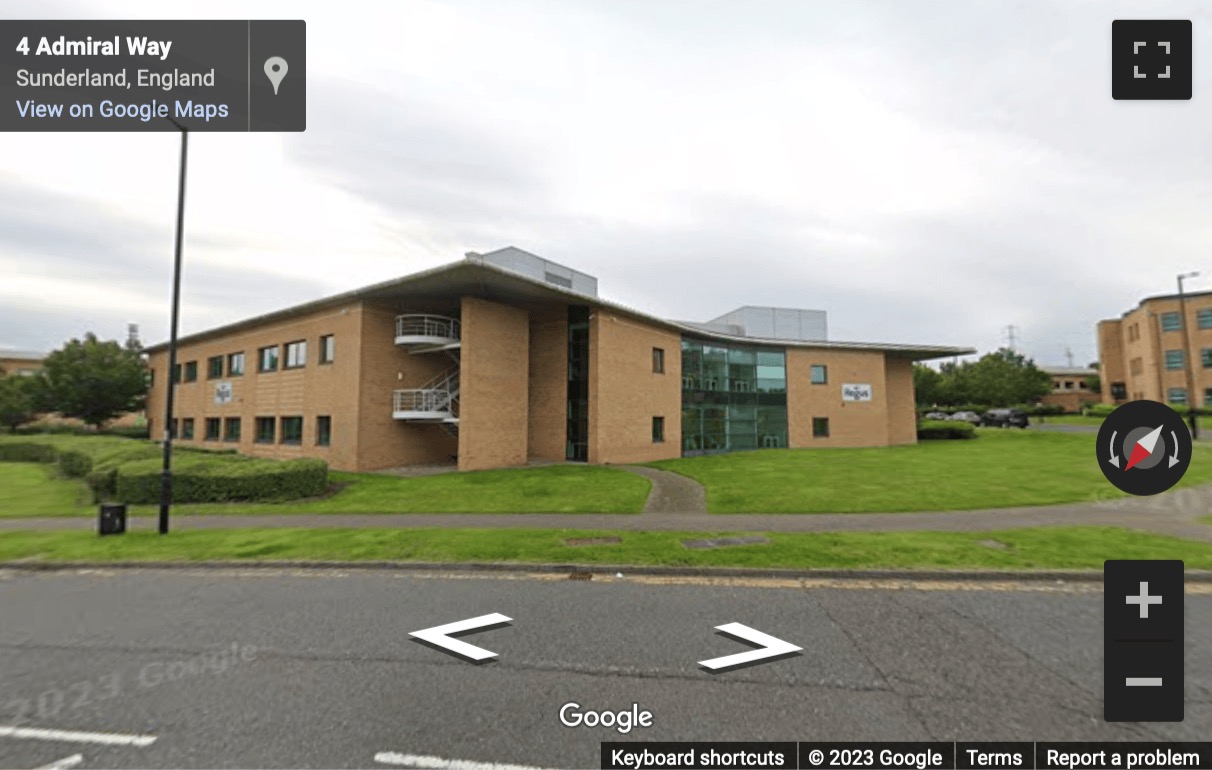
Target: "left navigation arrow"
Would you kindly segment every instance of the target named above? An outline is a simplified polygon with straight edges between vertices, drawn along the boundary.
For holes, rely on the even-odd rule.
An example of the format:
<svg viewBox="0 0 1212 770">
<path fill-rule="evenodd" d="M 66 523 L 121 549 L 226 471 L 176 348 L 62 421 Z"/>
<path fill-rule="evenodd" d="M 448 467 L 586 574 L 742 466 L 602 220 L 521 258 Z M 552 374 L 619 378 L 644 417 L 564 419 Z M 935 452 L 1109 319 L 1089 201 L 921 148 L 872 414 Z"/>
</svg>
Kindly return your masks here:
<svg viewBox="0 0 1212 770">
<path fill-rule="evenodd" d="M 499 613 L 485 615 L 413 632 L 409 636 L 422 643 L 446 653 L 460 657 L 471 662 L 480 663 L 496 658 L 497 653 L 457 640 L 454 636 L 501 627 L 511 623 L 512 619 Z"/>
</svg>

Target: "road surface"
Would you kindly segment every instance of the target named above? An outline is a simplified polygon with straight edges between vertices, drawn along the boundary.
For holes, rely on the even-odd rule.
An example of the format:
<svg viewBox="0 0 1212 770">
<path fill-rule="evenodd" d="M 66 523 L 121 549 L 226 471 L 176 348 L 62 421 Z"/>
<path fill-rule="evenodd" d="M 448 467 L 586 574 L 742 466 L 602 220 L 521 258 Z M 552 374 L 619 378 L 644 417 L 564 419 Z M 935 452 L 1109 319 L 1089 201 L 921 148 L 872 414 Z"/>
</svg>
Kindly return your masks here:
<svg viewBox="0 0 1212 770">
<path fill-rule="evenodd" d="M 0 768 L 205 767 L 391 767 L 377 760 L 425 757 L 545 768 L 597 766 L 603 740 L 1207 740 L 1212 709 L 1212 591 L 1207 584 L 1187 584 L 1186 722 L 1175 724 L 1107 724 L 1101 719 L 1102 601 L 1100 584 L 897 584 L 628 577 L 580 582 L 563 576 L 424 574 L 388 571 L 230 570 L 0 571 Z M 408 639 L 409 632 L 489 613 L 507 614 L 512 625 L 460 638 L 498 653 L 498 660 L 478 667 Z M 736 621 L 804 648 L 800 656 L 714 675 L 697 663 L 748 648 L 712 630 Z M 595 711 L 650 710 L 654 725 L 622 735 L 608 728 L 562 727 L 558 712 L 568 702 Z"/>
</svg>

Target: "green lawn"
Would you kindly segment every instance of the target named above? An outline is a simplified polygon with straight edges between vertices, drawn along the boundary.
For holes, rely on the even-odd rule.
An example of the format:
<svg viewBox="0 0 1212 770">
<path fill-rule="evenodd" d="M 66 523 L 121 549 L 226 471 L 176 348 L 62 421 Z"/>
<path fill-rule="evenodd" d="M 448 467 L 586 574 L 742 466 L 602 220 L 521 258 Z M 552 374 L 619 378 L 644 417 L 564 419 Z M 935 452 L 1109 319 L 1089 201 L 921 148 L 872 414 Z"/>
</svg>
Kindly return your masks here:
<svg viewBox="0 0 1212 770">
<path fill-rule="evenodd" d="M 927 441 L 912 445 L 879 448 L 767 450 L 660 461 L 651 465 L 693 477 L 706 487 L 709 511 L 716 513 L 750 512 L 799 513 L 960 510 L 1067 503 L 1124 496 L 1108 483 L 1095 463 L 1095 434 L 993 429 L 980 429 L 976 439 Z M 1212 448 L 1196 445 L 1190 467 L 1179 487 L 1212 482 Z"/>
<path fill-rule="evenodd" d="M 1189 569 L 1212 569 L 1212 545 L 1115 528 L 1076 527 L 1023 529 L 975 533 L 943 533 L 935 532 L 768 534 L 769 543 L 707 550 L 686 549 L 682 539 L 721 536 L 717 533 L 556 530 L 410 529 L 259 529 L 181 531 L 163 537 L 148 531 L 101 538 L 89 532 L 6 532 L 0 539 L 0 562 L 15 560 L 70 561 L 228 560 L 413 561 L 453 563 L 506 562 L 523 564 L 682 565 L 793 568 L 1101 569 L 1105 559 L 1183 559 Z M 619 545 L 565 546 L 565 538 L 619 536 Z"/>
<path fill-rule="evenodd" d="M 176 505 L 173 509 L 176 514 L 233 514 L 482 512 L 486 513 L 537 512 L 582 513 L 586 512 L 637 513 L 643 508 L 652 484 L 646 479 L 623 470 L 594 466 L 557 466 L 459 473 L 410 478 L 373 474 L 331 473 L 331 480 L 341 488 L 335 494 L 319 499 L 279 503 L 244 503 Z M 53 465 L 0 462 L 0 517 L 75 516 L 95 514 L 90 494 L 83 482 L 58 477 Z M 152 515 L 158 509 L 151 506 L 131 506 L 130 515 Z"/>
<path fill-rule="evenodd" d="M 54 465 L 33 463 L 0 463 L 0 517 L 15 516 L 49 516 L 82 514 L 88 512 L 91 494 L 82 482 L 59 479 Z"/>
<path fill-rule="evenodd" d="M 1035 417 L 1031 418 L 1033 423 L 1065 425 L 1101 426 L 1105 418 L 1101 417 L 1080 415 L 1075 414 L 1073 415 L 1051 415 L 1044 417 Z"/>
</svg>

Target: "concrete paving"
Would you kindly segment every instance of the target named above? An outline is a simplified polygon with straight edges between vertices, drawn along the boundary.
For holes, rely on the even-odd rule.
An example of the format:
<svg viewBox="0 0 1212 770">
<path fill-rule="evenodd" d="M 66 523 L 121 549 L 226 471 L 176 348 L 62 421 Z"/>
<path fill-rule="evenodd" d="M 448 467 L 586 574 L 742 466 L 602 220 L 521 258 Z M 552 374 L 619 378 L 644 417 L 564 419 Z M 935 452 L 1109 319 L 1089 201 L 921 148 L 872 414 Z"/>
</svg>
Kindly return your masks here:
<svg viewBox="0 0 1212 770">
<path fill-rule="evenodd" d="M 383 571 L 134 570 L 45 573 L 0 570 L 0 726 L 18 723 L 43 737 L 0 737 L 0 767 L 41 767 L 79 753 L 86 768 L 374 767 L 381 752 L 543 768 L 598 767 L 601 740 L 1204 740 L 1212 716 L 1212 594 L 1189 590 L 1186 599 L 1186 720 L 1175 724 L 1114 724 L 1102 720 L 1102 597 L 1100 585 L 1031 584 L 876 587 L 858 580 L 827 586 L 679 583 L 637 579 L 577 581 L 517 575 L 475 577 Z M 461 638 L 499 654 L 495 662 L 477 667 L 409 640 L 409 632 L 494 612 L 513 619 L 506 627 Z M 717 675 L 707 674 L 697 662 L 748 649 L 713 629 L 737 621 L 804 648 L 800 656 Z M 558 711 L 570 702 L 585 710 L 628 710 L 634 704 L 653 713 L 653 726 L 623 735 L 611 729 L 562 726 Z M 155 739 L 148 746 L 101 744 L 121 736 Z M 72 730 L 93 738 L 66 743 L 59 732 Z"/>
<path fill-rule="evenodd" d="M 690 514 L 707 512 L 706 492 L 704 487 L 695 480 L 677 473 L 643 466 L 619 466 L 623 469 L 644 477 L 653 483 L 643 512 L 648 514 L 661 513 L 673 513 Z"/>
</svg>

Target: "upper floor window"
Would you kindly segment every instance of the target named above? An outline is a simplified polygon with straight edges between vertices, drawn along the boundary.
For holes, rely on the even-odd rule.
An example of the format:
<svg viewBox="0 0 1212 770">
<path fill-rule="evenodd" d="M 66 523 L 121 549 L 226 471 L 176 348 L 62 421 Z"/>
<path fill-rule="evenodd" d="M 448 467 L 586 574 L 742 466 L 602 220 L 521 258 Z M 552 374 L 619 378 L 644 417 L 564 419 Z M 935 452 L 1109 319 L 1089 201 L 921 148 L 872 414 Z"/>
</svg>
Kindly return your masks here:
<svg viewBox="0 0 1212 770">
<path fill-rule="evenodd" d="M 1197 324 L 1199 329 L 1212 329 L 1212 308 L 1205 308 L 1197 311 Z"/>
<path fill-rule="evenodd" d="M 652 350 L 652 355 L 653 373 L 665 373 L 665 351 L 661 348 L 654 347 Z"/>
<path fill-rule="evenodd" d="M 208 358 L 207 371 L 207 379 L 217 379 L 223 376 L 223 356 L 213 356 Z"/>
<path fill-rule="evenodd" d="M 239 376 L 243 374 L 245 369 L 245 356 L 243 352 L 229 354 L 228 359 L 228 376 Z"/>
<path fill-rule="evenodd" d="M 305 366 L 307 357 L 307 345 L 306 341 L 298 341 L 286 344 L 286 358 L 285 369 L 299 368 Z"/>
<path fill-rule="evenodd" d="M 1165 353 L 1165 365 L 1168 370 L 1175 370 L 1184 368 L 1185 359 L 1183 350 L 1167 350 Z"/>
<path fill-rule="evenodd" d="M 810 380 L 811 384 L 827 384 L 827 369 L 826 365 L 813 364 L 811 367 L 811 375 Z"/>
<path fill-rule="evenodd" d="M 320 352 L 319 363 L 323 364 L 332 363 L 334 359 L 335 349 L 335 339 L 334 335 L 325 335 L 320 337 Z"/>
<path fill-rule="evenodd" d="M 1182 329 L 1181 317 L 1178 312 L 1166 312 L 1161 314 L 1161 325 L 1163 331 L 1173 331 Z"/>
<path fill-rule="evenodd" d="M 272 372 L 277 371 L 279 360 L 279 349 L 276 345 L 259 349 L 259 359 L 258 372 Z"/>
<path fill-rule="evenodd" d="M 197 381 L 198 371 L 197 361 L 185 362 L 184 369 L 184 382 L 193 382 Z"/>
</svg>

